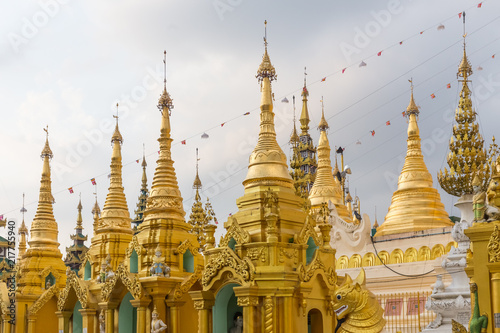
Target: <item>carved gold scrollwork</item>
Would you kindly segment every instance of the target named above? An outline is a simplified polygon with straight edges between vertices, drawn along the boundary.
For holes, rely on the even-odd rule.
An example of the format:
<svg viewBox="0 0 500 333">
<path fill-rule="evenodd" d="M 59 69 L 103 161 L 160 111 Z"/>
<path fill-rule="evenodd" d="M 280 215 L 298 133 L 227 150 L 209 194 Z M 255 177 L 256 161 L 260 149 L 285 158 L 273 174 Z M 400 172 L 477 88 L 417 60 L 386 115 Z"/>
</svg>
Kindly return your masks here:
<svg viewBox="0 0 500 333">
<path fill-rule="evenodd" d="M 258 306 L 259 304 L 259 298 L 255 296 L 240 296 L 242 297 L 238 297 L 237 302 L 238 306 L 243 306 L 241 307 L 248 306 Z"/>
<path fill-rule="evenodd" d="M 174 251 L 174 253 L 179 254 L 183 254 L 185 253 L 188 248 L 192 254 L 195 256 L 199 254 L 198 247 L 192 244 L 190 240 L 189 239 L 185 239 Z"/>
<path fill-rule="evenodd" d="M 48 301 L 54 296 L 58 297 L 57 296 L 58 292 L 59 291 L 55 283 L 54 285 L 45 291 L 36 301 L 29 309 L 29 314 L 31 315 L 35 315 L 43 306 Z"/>
<path fill-rule="evenodd" d="M 229 268 L 236 274 L 235 278 L 239 280 L 242 284 L 251 280 L 253 280 L 254 267 L 250 259 L 246 257 L 242 260 L 236 256 L 232 250 L 228 248 L 223 248 L 221 251 L 211 256 L 206 266 L 202 276 L 202 285 L 206 286 L 210 283 L 211 279 L 217 275 L 219 271 L 225 268 Z"/>
<path fill-rule="evenodd" d="M 80 285 L 80 280 L 74 271 L 70 270 L 67 273 L 67 277 L 66 284 L 65 288 L 60 291 L 58 299 L 57 306 L 59 311 L 63 311 L 70 290 L 72 287 L 75 291 L 77 297 L 81 304 L 82 308 L 86 308 L 88 301 L 88 287 Z"/>
<path fill-rule="evenodd" d="M 295 243 L 300 244 L 306 244 L 310 236 L 311 237 L 312 237 L 317 246 L 322 246 L 323 244 L 323 240 L 321 236 L 320 238 L 314 228 L 315 224 L 314 218 L 311 217 L 311 215 L 307 215 L 304 225 L 298 235 L 295 236 Z"/>
<path fill-rule="evenodd" d="M 257 260 L 260 258 L 261 261 L 264 262 L 266 261 L 266 252 L 264 247 L 260 247 L 256 248 L 250 248 L 248 249 L 246 254 L 248 258 L 249 258 L 252 260 Z"/>
<path fill-rule="evenodd" d="M 233 238 L 236 242 L 238 244 L 244 244 L 250 242 L 250 235 L 244 230 L 240 227 L 235 217 L 231 217 L 231 225 L 227 230 L 227 231 L 226 235 L 222 238 L 219 246 L 224 247 L 228 246 L 229 241 Z"/>
<path fill-rule="evenodd" d="M 289 251 L 288 251 L 284 248 L 280 248 L 279 255 L 279 262 L 281 263 L 285 262 L 285 258 L 292 259 L 293 259 L 294 264 L 297 264 L 298 262 L 298 249 L 292 249 Z"/>
<path fill-rule="evenodd" d="M 327 268 L 321 260 L 319 255 L 319 251 L 316 251 L 313 259 L 309 265 L 305 266 L 301 263 L 297 269 L 299 276 L 300 280 L 304 282 L 308 282 L 314 275 L 319 269 L 324 272 L 327 278 L 328 283 L 332 286 L 334 286 L 337 280 L 337 276 L 334 268 L 332 267 Z"/>
<path fill-rule="evenodd" d="M 137 238 L 137 235 L 134 235 L 126 250 L 125 254 L 126 258 L 130 258 L 130 257 L 135 249 L 135 251 L 138 254 L 136 255 L 140 256 L 146 252 L 144 247 L 140 244 Z"/>
<path fill-rule="evenodd" d="M 174 300 L 179 300 L 182 296 L 184 294 L 192 287 L 195 282 L 201 279 L 202 274 L 203 270 L 203 266 L 199 265 L 195 269 L 194 273 L 189 276 L 189 278 L 176 287 L 174 293 Z"/>
<path fill-rule="evenodd" d="M 101 290 L 101 297 L 103 301 L 107 302 L 116 284 L 119 277 L 125 286 L 130 292 L 135 299 L 140 299 L 142 294 L 142 288 L 137 274 L 129 273 L 123 263 L 118 266 L 118 267 L 114 275 L 107 278 Z"/>
<path fill-rule="evenodd" d="M 495 225 L 494 230 L 491 235 L 490 238 L 489 242 L 487 246 L 489 255 L 489 262 L 499 262 L 500 260 L 500 231 L 498 225 Z"/>
</svg>

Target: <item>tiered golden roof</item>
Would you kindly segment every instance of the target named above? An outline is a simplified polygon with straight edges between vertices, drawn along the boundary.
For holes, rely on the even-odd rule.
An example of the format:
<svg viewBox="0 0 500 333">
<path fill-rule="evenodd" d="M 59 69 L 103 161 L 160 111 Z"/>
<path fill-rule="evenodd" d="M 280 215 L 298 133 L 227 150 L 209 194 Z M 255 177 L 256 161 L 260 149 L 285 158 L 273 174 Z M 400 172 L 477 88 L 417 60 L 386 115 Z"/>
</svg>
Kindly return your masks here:
<svg viewBox="0 0 500 333">
<path fill-rule="evenodd" d="M 320 130 L 320 136 L 317 148 L 318 156 L 318 167 L 316 173 L 316 179 L 311 189 L 309 196 L 312 208 L 319 208 L 321 204 L 330 201 L 335 205 L 338 214 L 340 218 L 347 222 L 352 222 L 352 218 L 342 200 L 342 191 L 339 181 L 333 176 L 330 155 L 331 150 L 326 131 L 329 127 L 324 115 L 324 111 L 323 109 L 321 120 L 318 127 Z"/>
<path fill-rule="evenodd" d="M 66 279 L 65 273 L 66 267 L 62 259 L 62 255 L 59 249 L 58 234 L 58 225 L 53 214 L 53 205 L 54 199 L 51 192 L 51 175 L 49 162 L 53 155 L 49 145 L 48 136 L 48 129 L 44 129 L 47 133 L 44 147 L 41 154 L 43 161 L 43 165 L 38 205 L 36 214 L 31 225 L 29 247 L 24 254 L 20 263 L 18 280 L 16 280 L 17 288 L 17 292 L 26 295 L 34 294 L 39 295 L 44 291 L 46 278 L 50 271 L 55 278 L 55 284 L 59 287 L 64 287 Z M 42 275 L 42 271 L 48 272 Z"/>
<path fill-rule="evenodd" d="M 94 235 L 91 240 L 91 244 L 88 251 L 92 264 L 92 276 L 96 277 L 101 269 L 101 265 L 109 256 L 111 259 L 110 266 L 114 271 L 125 257 L 125 253 L 129 242 L 131 241 L 133 232 L 131 226 L 131 220 L 122 182 L 122 165 L 121 146 L 123 142 L 123 138 L 119 130 L 118 121 L 118 116 L 114 116 L 116 119 L 115 129 L 111 139 L 112 147 L 110 184 L 103 209 L 97 222 L 95 220 L 99 213 L 98 209 L 94 209 Z"/>
<path fill-rule="evenodd" d="M 293 181 L 288 171 L 286 156 L 279 145 L 276 140 L 276 134 L 274 126 L 274 119 L 271 83 L 277 77 L 276 72 L 270 60 L 267 50 L 267 44 L 266 42 L 265 52 L 256 76 L 261 84 L 261 90 L 262 92 L 260 110 L 261 108 L 261 116 L 260 131 L 257 144 L 249 158 L 248 174 L 242 184 L 247 188 L 264 185 L 264 186 L 277 185 L 283 186 L 289 188 L 293 188 Z"/>
<path fill-rule="evenodd" d="M 398 188 L 393 194 L 391 203 L 384 222 L 377 228 L 376 237 L 393 234 L 445 227 L 453 225 L 446 212 L 440 198 L 438 191 L 433 186 L 433 182 L 431 174 L 429 173 L 425 164 L 421 150 L 421 142 L 417 120 L 419 114 L 419 110 L 415 103 L 413 96 L 413 87 L 412 85 L 411 99 L 406 111 L 408 119 L 408 127 L 407 152 L 404 165 L 398 180 Z"/>
<path fill-rule="evenodd" d="M 453 127 L 453 134 L 450 140 L 449 151 L 447 158 L 447 163 L 449 167 L 439 171 L 438 176 L 438 180 L 442 188 L 448 193 L 455 196 L 460 196 L 473 193 L 472 182 L 473 178 L 477 174 L 481 180 L 483 189 L 487 188 L 490 177 L 490 169 L 487 161 L 488 157 L 486 151 L 483 147 L 484 141 L 479 131 L 479 126 L 476 120 L 476 113 L 472 106 L 471 97 L 470 99 L 471 92 L 468 86 L 468 79 L 472 72 L 471 66 L 467 58 L 465 44 L 464 40 L 463 58 L 459 66 L 457 77 L 461 78 L 462 86 L 459 103 L 455 113 L 455 119 L 456 123 Z"/>
<path fill-rule="evenodd" d="M 258 141 L 249 159 L 248 173 L 243 183 L 245 190 L 245 194 L 237 200 L 239 211 L 232 216 L 238 220 L 239 225 L 250 234 L 252 241 L 265 241 L 265 236 L 260 214 L 253 213 L 262 209 L 266 193 L 271 189 L 278 196 L 280 209 L 285 209 L 287 213 L 281 220 L 281 237 L 289 239 L 302 228 L 305 214 L 302 208 L 303 200 L 296 196 L 292 179 L 288 171 L 285 155 L 276 140 L 276 135 L 275 131 L 271 82 L 276 79 L 276 73 L 268 55 L 266 41 L 264 57 L 257 73 L 257 78 L 261 84 L 260 129 Z M 233 218 L 224 224 L 227 229 L 232 224 Z"/>
<path fill-rule="evenodd" d="M 159 145 L 159 156 L 156 163 L 156 167 L 144 214 L 144 220 L 138 228 L 137 241 L 145 248 L 147 253 L 154 253 L 157 248 L 165 257 L 165 264 L 171 268 L 171 276 L 185 276 L 187 272 L 184 272 L 182 260 L 178 261 L 179 255 L 176 248 L 182 243 L 186 243 L 194 257 L 194 267 L 198 266 L 198 251 L 199 245 L 195 235 L 189 233 L 191 225 L 184 220 L 185 212 L 183 208 L 183 203 L 176 176 L 174 165 L 171 154 L 171 146 L 172 142 L 171 133 L 170 117 L 173 106 L 172 101 L 166 87 L 166 78 L 165 76 L 163 92 L 158 103 L 158 108 L 161 113 L 160 135 L 158 139 Z M 139 274 L 143 277 L 149 275 L 149 270 L 153 257 L 148 255 L 139 260 Z M 163 62 L 166 66 L 166 58 Z M 169 293 L 168 289 L 163 292 Z"/>
</svg>

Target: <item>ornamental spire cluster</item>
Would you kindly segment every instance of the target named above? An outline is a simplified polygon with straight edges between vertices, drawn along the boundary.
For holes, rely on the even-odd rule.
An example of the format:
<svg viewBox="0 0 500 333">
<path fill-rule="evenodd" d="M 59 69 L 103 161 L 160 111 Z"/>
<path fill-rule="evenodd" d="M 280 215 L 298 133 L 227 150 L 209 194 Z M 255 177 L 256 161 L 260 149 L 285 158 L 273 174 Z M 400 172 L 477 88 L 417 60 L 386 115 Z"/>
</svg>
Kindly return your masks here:
<svg viewBox="0 0 500 333">
<path fill-rule="evenodd" d="M 472 180 L 476 174 L 479 178 L 484 191 L 488 185 L 490 177 L 490 168 L 488 164 L 488 156 L 484 145 L 484 141 L 479 131 L 479 126 L 476 120 L 476 113 L 472 106 L 471 96 L 471 92 L 468 85 L 470 75 L 472 75 L 472 70 L 466 54 L 465 39 L 465 34 L 464 36 L 463 56 L 457 74 L 458 80 L 462 82 L 462 86 L 459 103 L 455 113 L 455 123 L 453 127 L 453 133 L 449 145 L 449 152 L 447 158 L 448 168 L 444 168 L 438 172 L 438 180 L 442 188 L 449 194 L 460 197 L 460 196 L 473 193 Z"/>
<path fill-rule="evenodd" d="M 199 179 L 198 164 L 199 160 L 198 155 L 198 147 L 196 150 L 196 174 L 195 179 L 193 184 L 193 188 L 196 192 L 195 195 L 195 199 L 191 211 L 188 222 L 192 227 L 189 233 L 195 234 L 201 247 L 203 247 L 206 243 L 206 239 L 204 231 L 205 226 L 209 225 L 212 220 L 215 220 L 215 214 L 211 205 L 208 198 L 204 208 L 202 203 L 200 193 L 199 193 L 202 188 L 202 184 L 200 178 Z"/>
<path fill-rule="evenodd" d="M 134 225 L 134 229 L 136 232 L 138 227 L 144 220 L 144 213 L 146 206 L 148 195 L 147 177 L 146 170 L 147 164 L 145 158 L 145 154 L 143 151 L 143 158 L 141 166 L 143 170 L 142 175 L 142 182 L 137 204 L 137 208 L 135 211 L 136 216 L 132 222 Z"/>
</svg>

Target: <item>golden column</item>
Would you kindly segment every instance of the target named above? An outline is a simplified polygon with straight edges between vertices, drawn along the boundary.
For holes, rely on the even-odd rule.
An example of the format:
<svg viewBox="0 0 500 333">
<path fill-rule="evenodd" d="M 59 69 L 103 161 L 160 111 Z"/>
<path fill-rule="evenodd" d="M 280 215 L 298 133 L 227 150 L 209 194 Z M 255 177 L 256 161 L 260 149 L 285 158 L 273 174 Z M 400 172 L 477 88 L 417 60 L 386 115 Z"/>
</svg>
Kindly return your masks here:
<svg viewBox="0 0 500 333">
<path fill-rule="evenodd" d="M 96 319 L 96 313 L 97 313 L 96 309 L 89 308 L 85 308 L 83 309 L 79 309 L 79 311 L 82 316 L 82 330 L 87 332 L 88 333 L 99 333 L 95 331 Z"/>
<path fill-rule="evenodd" d="M 215 299 L 213 294 L 209 291 L 190 291 L 189 293 L 194 302 L 194 306 L 198 313 L 198 333 L 212 333 L 212 307 L 214 306 Z M 214 333 L 218 332 L 213 332 Z"/>
<path fill-rule="evenodd" d="M 57 316 L 59 325 L 59 331 L 65 332 L 69 332 L 70 324 L 70 320 L 69 320 L 72 314 L 72 311 L 58 311 L 54 314 Z"/>
<path fill-rule="evenodd" d="M 149 319 L 147 316 L 147 312 L 148 306 L 151 302 L 151 300 L 149 299 L 142 299 L 138 300 L 131 300 L 130 302 L 137 310 L 137 326 L 136 333 L 148 333 L 146 330 L 147 323 Z M 170 332 L 175 332 L 171 330 L 170 330 Z"/>
</svg>

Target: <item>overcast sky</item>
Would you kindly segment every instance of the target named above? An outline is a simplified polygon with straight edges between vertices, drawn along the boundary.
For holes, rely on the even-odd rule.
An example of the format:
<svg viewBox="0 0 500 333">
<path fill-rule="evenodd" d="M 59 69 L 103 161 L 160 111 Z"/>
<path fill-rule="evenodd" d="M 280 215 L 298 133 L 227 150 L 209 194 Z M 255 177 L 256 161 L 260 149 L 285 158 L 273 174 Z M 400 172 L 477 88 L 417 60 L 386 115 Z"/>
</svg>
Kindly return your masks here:
<svg viewBox="0 0 500 333">
<path fill-rule="evenodd" d="M 124 139 L 122 148 L 124 185 L 129 209 L 133 218 L 141 181 L 141 166 L 134 161 L 142 157 L 142 148 L 145 143 L 150 185 L 157 157 L 160 115 L 156 105 L 162 89 L 163 69 L 163 50 L 167 50 L 167 85 L 175 106 L 171 118 L 173 143 L 172 154 L 188 220 L 194 194 L 192 184 L 195 174 L 195 148 L 200 149 L 200 177 L 204 186 L 203 200 L 209 195 L 219 221 L 218 235 L 223 232 L 222 223 L 237 210 L 235 202 L 242 194 L 249 154 L 255 145 L 259 129 L 260 90 L 255 75 L 263 53 L 264 20 L 268 21 L 269 54 L 279 78 L 273 83 L 278 141 L 289 156 L 288 139 L 292 129 L 293 103 L 281 103 L 283 98 L 297 97 L 297 117 L 301 108 L 300 95 L 306 65 L 311 121 L 311 134 L 317 143 L 322 95 L 325 103 L 325 114 L 330 125 L 329 138 L 331 145 L 345 147 L 344 159 L 351 168 L 350 187 L 361 199 L 361 210 L 373 220 L 376 206 L 379 224 L 384 220 L 406 153 L 406 121 L 401 114 L 409 103 L 409 79 L 414 78 L 416 103 L 422 108 L 419 123 L 425 161 L 437 187 L 436 173 L 444 166 L 459 90 L 455 75 L 462 56 L 463 24 L 457 13 L 467 9 L 467 51 L 475 73 L 472 77 L 473 103 L 479 115 L 480 129 L 488 146 L 492 136 L 497 133 L 500 78 L 498 60 L 491 55 L 500 52 L 500 3 L 490 0 L 477 7 L 479 2 L 450 0 L 390 1 L 250 1 L 246 0 L 170 1 L 109 1 L 43 0 L 36 2 L 9 2 L 0 13 L 0 105 L 3 125 L 1 132 L 0 213 L 20 221 L 23 191 L 26 195 L 26 222 L 29 227 L 36 211 L 42 166 L 40 155 L 46 137 L 42 128 L 48 124 L 52 151 L 52 188 L 55 199 L 54 212 L 59 228 L 60 251 L 70 245 L 77 214 L 78 194 L 82 194 L 84 234 L 92 234 L 93 177 L 97 182 L 98 201 L 102 208 L 107 193 L 114 105 L 120 103 L 120 130 Z M 449 214 L 458 215 L 458 210 L 451 205 L 457 200 L 438 189 Z"/>
</svg>

